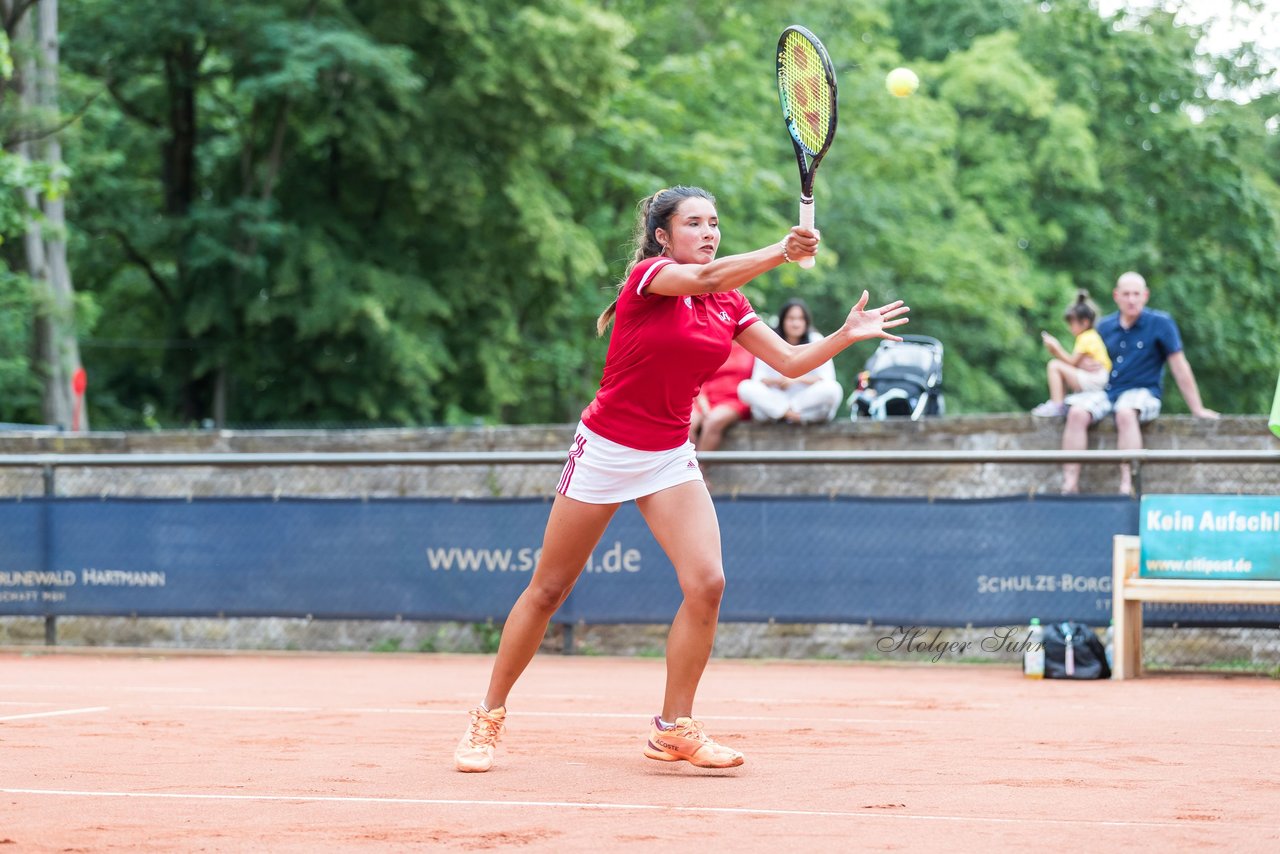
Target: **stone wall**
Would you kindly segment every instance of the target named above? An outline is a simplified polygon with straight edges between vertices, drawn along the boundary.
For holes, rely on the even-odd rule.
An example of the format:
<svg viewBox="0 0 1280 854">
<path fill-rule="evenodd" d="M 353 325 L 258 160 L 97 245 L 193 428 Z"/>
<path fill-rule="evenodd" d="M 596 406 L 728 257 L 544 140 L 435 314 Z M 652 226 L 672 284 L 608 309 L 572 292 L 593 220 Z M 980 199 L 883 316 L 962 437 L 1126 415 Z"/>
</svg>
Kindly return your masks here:
<svg viewBox="0 0 1280 854">
<path fill-rule="evenodd" d="M 60 469 L 56 475 L 58 495 L 152 496 L 273 495 L 396 497 L 403 496 L 505 497 L 548 495 L 559 475 L 560 463 L 529 465 L 238 468 L 192 467 L 180 469 L 124 468 Z M 573 425 L 335 431 L 205 431 L 71 435 L 0 433 L 0 454 L 57 453 L 390 452 L 566 451 L 573 434 Z M 1052 464 L 800 465 L 715 463 L 708 466 L 708 481 L 716 494 L 813 494 L 968 497 L 1058 492 L 1061 468 Z M 826 425 L 738 424 L 731 429 L 722 450 L 1016 451 L 1057 449 L 1062 421 L 1021 415 L 957 416 L 918 422 L 838 422 Z M 1235 416 L 1209 422 L 1185 416 L 1165 416 L 1145 429 L 1147 447 L 1154 449 L 1268 450 L 1280 448 L 1261 416 Z M 1280 491 L 1280 466 L 1145 465 L 1140 476 L 1144 492 L 1229 492 L 1272 493 Z M 44 488 L 39 469 L 0 468 L 0 496 L 40 495 Z M 1116 486 L 1115 465 L 1085 465 L 1081 485 L 1084 491 L 1111 492 Z M 1115 431 L 1109 422 L 1090 432 L 1091 448 L 1115 449 Z"/>
</svg>

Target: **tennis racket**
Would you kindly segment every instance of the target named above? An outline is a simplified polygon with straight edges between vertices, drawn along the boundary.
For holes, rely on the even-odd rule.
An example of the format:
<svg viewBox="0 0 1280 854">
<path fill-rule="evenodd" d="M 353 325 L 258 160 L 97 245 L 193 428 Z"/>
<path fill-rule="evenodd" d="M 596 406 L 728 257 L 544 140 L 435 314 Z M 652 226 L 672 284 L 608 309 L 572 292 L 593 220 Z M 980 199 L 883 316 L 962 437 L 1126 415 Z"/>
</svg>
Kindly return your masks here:
<svg viewBox="0 0 1280 854">
<path fill-rule="evenodd" d="M 790 26 L 783 31 L 778 43 L 776 66 L 780 99 L 784 120 L 796 153 L 801 181 L 799 225 L 812 230 L 815 222 L 813 191 L 814 176 L 835 135 L 837 123 L 837 90 L 834 69 L 825 48 L 815 35 L 802 26 Z M 799 262 L 802 268 L 814 267 L 814 257 L 806 257 Z"/>
</svg>

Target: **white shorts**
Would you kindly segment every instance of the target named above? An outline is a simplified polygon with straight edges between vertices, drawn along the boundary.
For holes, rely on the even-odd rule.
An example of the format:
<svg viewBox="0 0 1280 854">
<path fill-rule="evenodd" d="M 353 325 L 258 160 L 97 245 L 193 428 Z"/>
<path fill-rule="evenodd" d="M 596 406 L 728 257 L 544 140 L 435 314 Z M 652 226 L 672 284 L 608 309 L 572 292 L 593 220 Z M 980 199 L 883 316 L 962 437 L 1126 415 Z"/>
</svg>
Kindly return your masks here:
<svg viewBox="0 0 1280 854">
<path fill-rule="evenodd" d="M 590 504 L 614 504 L 636 499 L 687 482 L 704 480 L 696 459 L 692 441 L 667 451 L 641 451 L 613 442 L 593 432 L 580 422 L 556 491 L 561 495 Z"/>
<path fill-rule="evenodd" d="M 1162 403 L 1148 388 L 1136 388 L 1123 391 L 1113 405 L 1106 392 L 1102 390 L 1081 392 L 1067 396 L 1065 402 L 1068 406 L 1084 408 L 1089 411 L 1094 421 L 1099 421 L 1116 410 L 1123 409 L 1137 410 L 1140 423 L 1145 423 L 1153 420 L 1160 414 Z"/>
<path fill-rule="evenodd" d="M 1083 392 L 1097 391 L 1104 390 L 1109 380 L 1109 371 L 1104 369 L 1100 369 L 1093 371 L 1087 371 L 1077 368 L 1077 379 Z"/>
</svg>

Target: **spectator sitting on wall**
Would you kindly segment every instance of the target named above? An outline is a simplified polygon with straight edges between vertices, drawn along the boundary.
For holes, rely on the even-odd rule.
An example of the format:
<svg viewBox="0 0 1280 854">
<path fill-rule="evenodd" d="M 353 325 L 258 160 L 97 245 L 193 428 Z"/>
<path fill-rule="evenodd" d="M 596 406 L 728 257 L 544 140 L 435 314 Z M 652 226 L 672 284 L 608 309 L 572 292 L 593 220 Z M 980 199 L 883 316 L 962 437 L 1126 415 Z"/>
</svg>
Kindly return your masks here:
<svg viewBox="0 0 1280 854">
<path fill-rule="evenodd" d="M 1065 402 L 1067 392 L 1093 391 L 1106 388 L 1111 368 L 1111 360 L 1104 343 L 1094 326 L 1098 315 L 1097 307 L 1090 298 L 1087 290 L 1080 289 L 1075 300 L 1066 310 L 1064 318 L 1074 338 L 1073 350 L 1069 354 L 1054 335 L 1041 331 L 1042 341 L 1053 357 L 1047 364 L 1047 376 L 1050 398 L 1032 410 L 1032 415 L 1053 417 L 1066 415 L 1068 408 Z"/>
<path fill-rule="evenodd" d="M 735 340 L 731 345 L 730 353 L 726 360 L 709 379 L 704 382 L 695 398 L 691 416 L 690 439 L 698 451 L 712 451 L 719 447 L 725 431 L 739 420 L 749 419 L 751 415 L 750 409 L 738 396 L 738 385 L 752 375 L 755 357 Z"/>
<path fill-rule="evenodd" d="M 1154 420 L 1160 414 L 1163 373 L 1166 362 L 1192 414 L 1198 417 L 1216 419 L 1219 414 L 1203 405 L 1194 373 L 1185 355 L 1178 327 L 1168 313 L 1146 308 L 1149 292 L 1145 279 L 1137 272 L 1125 272 L 1117 281 L 1112 295 L 1119 310 L 1097 322 L 1097 330 L 1106 345 L 1113 364 L 1105 390 L 1079 392 L 1065 398 L 1069 409 L 1062 439 L 1062 450 L 1077 451 L 1086 449 L 1088 427 L 1114 413 L 1117 435 L 1117 447 L 1122 450 L 1143 448 L 1141 424 Z M 1068 463 L 1063 466 L 1063 494 L 1078 492 L 1080 463 Z M 1133 489 L 1129 463 L 1121 465 L 1120 493 L 1129 495 Z"/>
<path fill-rule="evenodd" d="M 833 362 L 827 361 L 801 377 L 792 380 L 783 376 L 760 359 L 756 359 L 751 378 L 742 382 L 738 388 L 738 395 L 750 408 L 753 418 L 764 421 L 784 421 L 797 424 L 827 422 L 833 419 L 842 399 L 843 389 L 837 380 Z M 792 299 L 783 304 L 775 330 L 790 344 L 796 345 L 823 339 L 813 328 L 811 313 L 803 300 Z"/>
</svg>

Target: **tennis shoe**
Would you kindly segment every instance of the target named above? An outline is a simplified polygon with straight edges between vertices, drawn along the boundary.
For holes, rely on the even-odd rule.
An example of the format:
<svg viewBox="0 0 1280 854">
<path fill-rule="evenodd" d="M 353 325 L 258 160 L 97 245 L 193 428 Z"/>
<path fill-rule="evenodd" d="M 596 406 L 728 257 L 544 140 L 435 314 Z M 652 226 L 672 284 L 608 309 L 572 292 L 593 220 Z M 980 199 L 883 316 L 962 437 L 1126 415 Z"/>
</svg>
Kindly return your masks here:
<svg viewBox="0 0 1280 854">
<path fill-rule="evenodd" d="M 644 750 L 644 755 L 652 759 L 669 762 L 684 760 L 696 766 L 706 768 L 728 768 L 743 765 L 744 754 L 716 742 L 706 735 L 701 722 L 689 717 L 678 717 L 673 728 L 665 729 L 660 726 L 659 719 L 655 716 L 649 738 Z"/>
<path fill-rule="evenodd" d="M 1060 403 L 1049 400 L 1038 405 L 1031 410 L 1031 414 L 1035 416 L 1048 417 L 1061 417 L 1067 414 L 1068 408 L 1065 403 Z"/>
<path fill-rule="evenodd" d="M 505 729 L 504 721 L 506 713 L 504 705 L 488 711 L 478 707 L 470 711 L 471 718 L 468 730 L 459 743 L 455 751 L 456 770 L 464 772 L 487 772 L 492 766 L 496 746 Z"/>
</svg>

